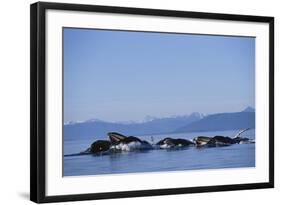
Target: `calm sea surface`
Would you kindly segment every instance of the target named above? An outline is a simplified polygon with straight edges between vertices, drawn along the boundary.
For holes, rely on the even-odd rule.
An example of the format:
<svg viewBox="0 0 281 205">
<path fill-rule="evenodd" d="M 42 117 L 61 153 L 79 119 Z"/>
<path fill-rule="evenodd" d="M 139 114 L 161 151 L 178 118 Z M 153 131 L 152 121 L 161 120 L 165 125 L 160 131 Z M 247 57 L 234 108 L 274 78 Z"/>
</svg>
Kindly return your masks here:
<svg viewBox="0 0 281 205">
<path fill-rule="evenodd" d="M 101 156 L 87 155 L 64 157 L 64 176 L 94 175 L 109 174 L 143 172 L 175 171 L 180 170 L 214 169 L 225 168 L 255 167 L 255 144 L 236 144 L 231 146 L 207 148 L 201 148 L 191 147 L 179 150 L 151 150 L 143 152 L 137 152 L 119 153 Z M 154 143 L 166 137 L 192 139 L 197 136 L 211 136 L 220 135 L 232 137 L 239 131 L 237 130 L 230 131 L 204 132 L 158 135 L 153 135 L 153 139 Z M 64 154 L 69 154 L 78 153 L 88 148 L 96 138 L 90 138 L 86 140 L 64 140 Z M 242 134 L 243 137 L 247 137 L 251 139 L 255 139 L 255 130 L 253 129 Z M 137 136 L 150 142 L 152 135 L 146 136 Z"/>
</svg>

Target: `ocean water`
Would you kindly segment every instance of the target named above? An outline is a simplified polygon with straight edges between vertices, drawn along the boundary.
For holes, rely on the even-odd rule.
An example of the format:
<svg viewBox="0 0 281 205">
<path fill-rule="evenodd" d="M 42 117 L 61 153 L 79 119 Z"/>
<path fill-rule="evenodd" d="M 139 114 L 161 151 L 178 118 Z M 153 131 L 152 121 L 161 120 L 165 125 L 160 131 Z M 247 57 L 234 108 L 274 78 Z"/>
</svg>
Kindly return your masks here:
<svg viewBox="0 0 281 205">
<path fill-rule="evenodd" d="M 232 168 L 251 167 L 255 167 L 255 144 L 236 144 L 231 146 L 219 147 L 199 148 L 192 146 L 184 149 L 170 150 L 151 150 L 139 152 L 125 152 L 99 156 L 91 155 L 69 156 L 63 156 L 63 176 L 69 176 L 92 175 L 129 173 L 146 172 L 175 171 L 186 170 L 213 169 Z M 220 135 L 234 137 L 238 130 L 233 130 L 229 131 L 205 132 L 153 135 L 143 136 L 137 136 L 140 138 L 155 143 L 166 137 L 192 139 L 197 136 L 211 136 Z M 90 137 L 86 140 L 64 140 L 64 155 L 69 154 L 78 153 L 88 148 L 96 139 Z M 243 137 L 247 137 L 251 139 L 255 139 L 255 130 L 251 129 L 242 134 Z"/>
</svg>

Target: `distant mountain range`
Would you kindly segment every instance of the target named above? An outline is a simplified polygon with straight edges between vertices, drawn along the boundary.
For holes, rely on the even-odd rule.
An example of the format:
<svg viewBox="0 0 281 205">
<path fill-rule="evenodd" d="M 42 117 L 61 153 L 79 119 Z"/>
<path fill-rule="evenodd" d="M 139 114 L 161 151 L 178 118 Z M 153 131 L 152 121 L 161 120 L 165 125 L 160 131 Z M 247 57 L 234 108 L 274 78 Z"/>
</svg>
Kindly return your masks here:
<svg viewBox="0 0 281 205">
<path fill-rule="evenodd" d="M 190 123 L 187 125 L 177 129 L 173 132 L 192 132 L 211 131 L 215 131 L 232 130 L 248 128 L 254 128 L 255 126 L 255 112 L 250 111 L 252 112 L 245 112 L 227 113 L 213 114 L 195 122 Z"/>
<path fill-rule="evenodd" d="M 180 127 L 182 127 L 188 124 L 199 120 L 203 118 L 203 115 L 199 113 L 192 113 L 192 114 L 184 116 L 171 117 L 165 118 L 149 118 L 149 120 L 141 123 L 133 122 L 108 122 L 97 120 L 91 120 L 83 122 L 73 123 L 75 122 L 68 123 L 64 125 L 64 136 L 68 138 L 79 137 L 84 138 L 82 137 L 97 136 L 104 137 L 109 132 L 118 132 L 122 133 L 126 135 L 138 135 L 153 134 L 157 134 L 168 133 Z"/>
<path fill-rule="evenodd" d="M 248 107 L 243 110 L 242 112 L 255 112 L 255 109 L 251 107 L 248 106 Z"/>
<path fill-rule="evenodd" d="M 149 117 L 149 120 L 144 122 L 139 123 L 135 122 L 128 122 L 124 123 L 120 122 L 108 122 L 97 120 L 91 120 L 83 122 L 74 122 L 68 123 L 64 125 L 64 137 L 67 139 L 77 139 L 77 137 L 82 138 L 80 139 L 91 137 L 105 137 L 108 132 L 118 132 L 122 133 L 126 135 L 141 135 L 173 133 L 187 132 L 208 131 L 215 131 L 228 130 L 248 128 L 255 128 L 255 111 L 252 107 L 248 107 L 241 112 L 229 113 L 222 113 L 205 116 L 199 113 L 193 113 L 189 115 L 163 118 L 155 118 Z"/>
</svg>

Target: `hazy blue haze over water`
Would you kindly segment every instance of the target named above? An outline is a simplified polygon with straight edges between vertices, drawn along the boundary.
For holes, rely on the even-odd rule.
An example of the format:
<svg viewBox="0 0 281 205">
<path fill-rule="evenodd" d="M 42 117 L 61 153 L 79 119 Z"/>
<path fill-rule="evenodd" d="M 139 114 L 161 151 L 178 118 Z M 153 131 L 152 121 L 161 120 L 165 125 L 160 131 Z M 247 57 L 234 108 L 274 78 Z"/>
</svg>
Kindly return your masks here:
<svg viewBox="0 0 281 205">
<path fill-rule="evenodd" d="M 64 157 L 64 176 L 94 175 L 145 172 L 173 171 L 186 170 L 209 169 L 228 168 L 255 167 L 255 144 L 236 144 L 231 146 L 207 148 L 201 148 L 191 147 L 179 150 L 151 150 L 143 152 L 127 152 L 100 156 L 88 155 Z M 166 137 L 192 139 L 197 136 L 211 136 L 220 135 L 232 137 L 239 131 L 237 130 L 232 130 L 230 131 L 204 132 L 190 133 L 171 134 L 157 135 L 153 135 L 154 143 Z M 69 154 L 78 153 L 88 148 L 97 138 L 90 137 L 85 140 L 64 140 L 64 154 Z M 255 139 L 255 128 L 244 133 L 242 136 L 247 137 L 251 139 Z M 146 136 L 138 136 L 141 138 L 151 142 L 151 135 Z"/>
</svg>

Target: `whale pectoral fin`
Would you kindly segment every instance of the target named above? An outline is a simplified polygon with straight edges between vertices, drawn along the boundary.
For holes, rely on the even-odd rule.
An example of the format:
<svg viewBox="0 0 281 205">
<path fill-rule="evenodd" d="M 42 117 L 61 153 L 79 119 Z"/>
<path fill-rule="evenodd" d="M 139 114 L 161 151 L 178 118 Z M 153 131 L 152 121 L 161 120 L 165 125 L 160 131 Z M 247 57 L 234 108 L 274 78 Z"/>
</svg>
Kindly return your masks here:
<svg viewBox="0 0 281 205">
<path fill-rule="evenodd" d="M 250 129 L 251 128 L 248 128 L 241 130 L 233 137 L 235 138 L 239 137 L 241 134 Z"/>
</svg>

